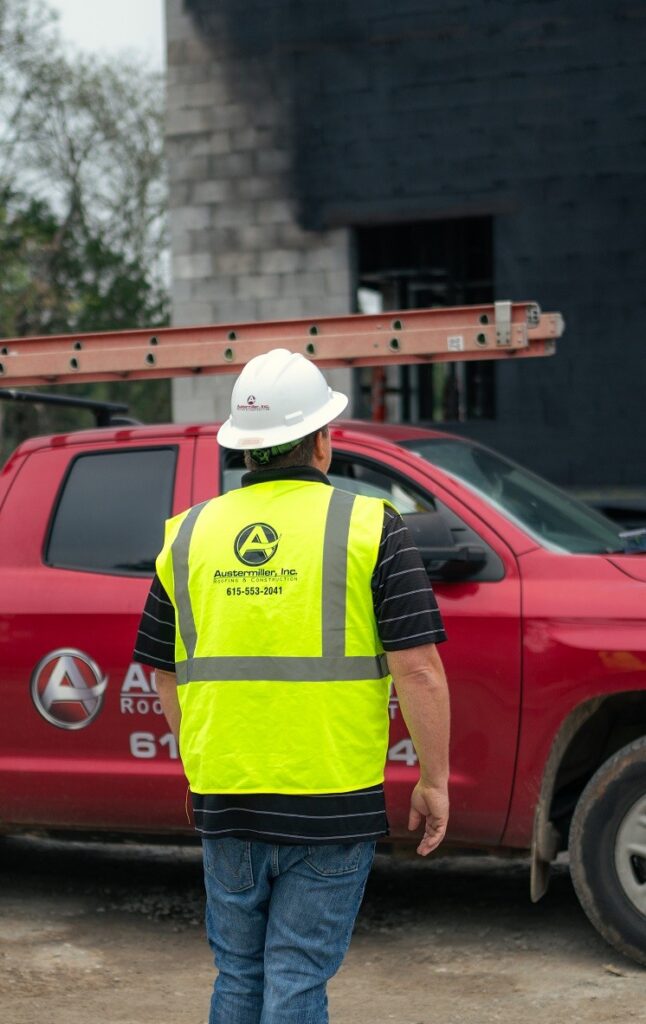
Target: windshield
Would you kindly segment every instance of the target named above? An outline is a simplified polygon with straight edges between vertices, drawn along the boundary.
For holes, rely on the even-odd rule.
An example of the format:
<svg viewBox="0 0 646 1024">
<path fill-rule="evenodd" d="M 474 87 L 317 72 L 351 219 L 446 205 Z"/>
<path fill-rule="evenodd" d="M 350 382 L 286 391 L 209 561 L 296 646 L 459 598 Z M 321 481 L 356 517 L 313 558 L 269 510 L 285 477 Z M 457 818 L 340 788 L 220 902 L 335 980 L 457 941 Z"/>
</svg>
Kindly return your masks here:
<svg viewBox="0 0 646 1024">
<path fill-rule="evenodd" d="M 573 553 L 609 553 L 626 550 L 620 534 L 621 527 L 576 499 L 571 498 L 558 488 L 497 453 L 467 441 L 448 439 L 403 441 L 403 446 L 416 452 L 430 463 L 440 468 L 459 480 L 505 515 L 543 546 L 554 551 Z"/>
</svg>

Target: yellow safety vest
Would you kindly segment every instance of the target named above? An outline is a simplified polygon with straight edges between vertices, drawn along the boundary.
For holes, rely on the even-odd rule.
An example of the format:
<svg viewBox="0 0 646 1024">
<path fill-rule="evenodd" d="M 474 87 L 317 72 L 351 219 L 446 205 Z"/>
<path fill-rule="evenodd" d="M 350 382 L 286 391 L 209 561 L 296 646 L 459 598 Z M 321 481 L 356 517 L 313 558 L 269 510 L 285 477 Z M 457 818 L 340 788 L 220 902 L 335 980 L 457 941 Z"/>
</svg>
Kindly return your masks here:
<svg viewBox="0 0 646 1024">
<path fill-rule="evenodd" d="M 282 479 L 250 485 L 199 505 L 167 522 L 165 545 L 157 560 L 157 573 L 176 610 L 176 670 L 181 711 L 180 752 L 190 787 L 196 793 L 260 793 L 303 794 L 347 792 L 382 782 L 388 735 L 389 676 L 375 621 L 371 584 L 382 531 L 384 502 L 356 495 L 316 482 Z"/>
</svg>

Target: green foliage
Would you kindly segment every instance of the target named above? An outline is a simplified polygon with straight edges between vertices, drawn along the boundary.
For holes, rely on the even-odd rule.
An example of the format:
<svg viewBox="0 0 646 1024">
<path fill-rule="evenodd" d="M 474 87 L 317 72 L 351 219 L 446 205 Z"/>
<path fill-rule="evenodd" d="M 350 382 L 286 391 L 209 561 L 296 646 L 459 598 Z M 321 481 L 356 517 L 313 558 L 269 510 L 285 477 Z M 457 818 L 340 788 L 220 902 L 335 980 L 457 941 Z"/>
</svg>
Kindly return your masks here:
<svg viewBox="0 0 646 1024">
<path fill-rule="evenodd" d="M 168 305 L 162 261 L 166 246 L 164 209 L 166 200 L 163 159 L 162 104 L 163 89 L 160 76 L 127 61 L 109 62 L 66 53 L 57 33 L 54 15 L 41 0 L 0 0 L 0 337 L 91 332 L 168 324 Z M 170 418 L 170 384 L 166 381 L 80 385 L 71 390 L 97 397 L 130 402 L 132 414 L 150 422 Z M 3 454 L 28 433 L 67 429 L 80 424 L 78 413 L 49 407 L 1 404 Z"/>
</svg>

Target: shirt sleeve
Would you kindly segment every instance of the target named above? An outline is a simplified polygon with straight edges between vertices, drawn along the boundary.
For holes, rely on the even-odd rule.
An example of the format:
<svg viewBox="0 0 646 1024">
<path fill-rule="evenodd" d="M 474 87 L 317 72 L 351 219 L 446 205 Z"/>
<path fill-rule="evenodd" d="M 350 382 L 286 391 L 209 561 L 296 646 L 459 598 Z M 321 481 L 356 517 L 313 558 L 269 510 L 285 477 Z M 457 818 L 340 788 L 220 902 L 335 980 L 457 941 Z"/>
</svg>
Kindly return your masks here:
<svg viewBox="0 0 646 1024">
<path fill-rule="evenodd" d="M 373 600 L 380 638 L 385 651 L 401 650 L 431 643 L 442 643 L 446 638 L 442 617 L 418 549 L 413 542 L 409 531 L 400 515 L 386 506 L 384 514 L 384 524 L 377 562 L 372 578 Z"/>
<path fill-rule="evenodd" d="M 135 661 L 170 672 L 175 672 L 175 610 L 159 578 L 155 574 L 146 602 L 139 627 L 133 657 Z"/>
</svg>

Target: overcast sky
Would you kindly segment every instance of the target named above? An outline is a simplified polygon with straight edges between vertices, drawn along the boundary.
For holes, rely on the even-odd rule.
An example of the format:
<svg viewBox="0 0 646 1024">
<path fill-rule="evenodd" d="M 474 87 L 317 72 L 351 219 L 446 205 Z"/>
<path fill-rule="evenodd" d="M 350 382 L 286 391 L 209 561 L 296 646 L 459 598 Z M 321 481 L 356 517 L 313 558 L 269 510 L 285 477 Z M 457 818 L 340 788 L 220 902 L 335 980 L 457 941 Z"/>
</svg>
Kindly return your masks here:
<svg viewBox="0 0 646 1024">
<path fill-rule="evenodd" d="M 148 58 L 153 67 L 162 68 L 165 62 L 164 18 L 163 14 L 164 0 L 112 0 L 108 3 L 98 3 L 91 0 L 48 0 L 49 5 L 60 13 L 59 25 L 64 38 L 79 49 L 104 53 L 128 50 L 143 54 Z"/>
</svg>

